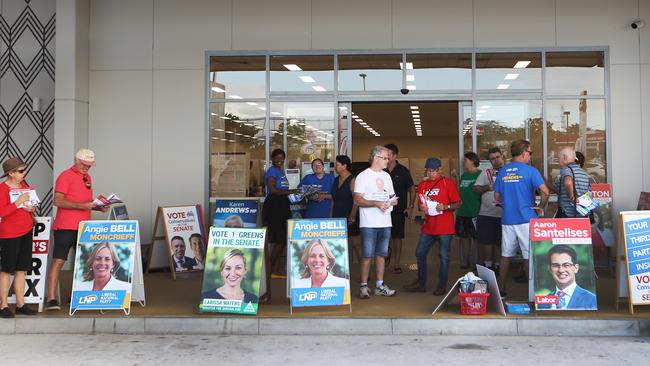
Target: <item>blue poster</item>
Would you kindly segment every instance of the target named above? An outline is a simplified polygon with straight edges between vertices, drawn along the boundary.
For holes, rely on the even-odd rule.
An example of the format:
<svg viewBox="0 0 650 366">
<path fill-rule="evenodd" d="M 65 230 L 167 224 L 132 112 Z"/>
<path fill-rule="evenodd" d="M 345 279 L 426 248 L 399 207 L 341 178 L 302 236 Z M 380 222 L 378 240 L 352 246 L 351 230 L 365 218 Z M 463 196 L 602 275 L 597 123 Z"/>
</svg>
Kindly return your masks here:
<svg viewBox="0 0 650 366">
<path fill-rule="evenodd" d="M 256 198 L 251 199 L 241 198 L 239 199 L 216 199 L 215 204 L 216 205 L 213 221 L 213 227 L 228 227 L 251 228 L 258 228 L 259 200 Z"/>
<path fill-rule="evenodd" d="M 138 222 L 134 220 L 127 221 L 84 221 L 80 223 L 77 243 L 70 311 L 71 315 L 77 310 L 88 310 L 121 309 L 128 311 L 130 305 L 138 229 Z"/>
<path fill-rule="evenodd" d="M 293 307 L 345 305 L 350 305 L 350 290 L 347 236 L 347 224 L 345 219 L 315 219 L 311 220 L 288 220 L 288 243 L 289 247 L 291 303 Z"/>
</svg>

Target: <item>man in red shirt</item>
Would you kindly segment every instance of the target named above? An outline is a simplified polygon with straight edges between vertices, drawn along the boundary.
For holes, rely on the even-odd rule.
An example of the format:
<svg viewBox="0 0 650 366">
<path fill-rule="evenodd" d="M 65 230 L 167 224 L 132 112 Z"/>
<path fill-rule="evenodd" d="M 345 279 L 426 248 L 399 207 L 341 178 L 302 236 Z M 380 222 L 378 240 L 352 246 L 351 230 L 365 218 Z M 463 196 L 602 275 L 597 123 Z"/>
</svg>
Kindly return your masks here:
<svg viewBox="0 0 650 366">
<path fill-rule="evenodd" d="M 80 149 L 74 156 L 74 165 L 60 174 L 55 182 L 54 206 L 58 207 L 53 226 L 54 237 L 53 258 L 48 274 L 46 310 L 59 310 L 60 306 L 56 298 L 56 289 L 61 269 L 67 259 L 70 248 L 76 247 L 79 222 L 91 219 L 91 213 L 94 198 L 92 188 L 92 179 L 88 173 L 91 167 L 95 166 L 95 155 L 93 151 L 86 149 Z M 98 210 L 105 212 L 109 209 L 105 206 Z"/>
<path fill-rule="evenodd" d="M 454 182 L 450 179 L 442 175 L 441 162 L 439 158 L 428 158 L 425 164 L 426 179 L 418 184 L 418 204 L 425 213 L 425 221 L 421 229 L 420 237 L 416 249 L 416 253 L 418 269 L 418 279 L 411 284 L 403 286 L 407 291 L 416 292 L 425 292 L 427 277 L 427 256 L 430 249 L 437 240 L 440 244 L 439 256 L 440 260 L 439 281 L 433 293 L 436 296 L 445 295 L 450 257 L 450 249 L 452 237 L 455 233 L 454 210 L 461 205 L 459 193 Z"/>
</svg>

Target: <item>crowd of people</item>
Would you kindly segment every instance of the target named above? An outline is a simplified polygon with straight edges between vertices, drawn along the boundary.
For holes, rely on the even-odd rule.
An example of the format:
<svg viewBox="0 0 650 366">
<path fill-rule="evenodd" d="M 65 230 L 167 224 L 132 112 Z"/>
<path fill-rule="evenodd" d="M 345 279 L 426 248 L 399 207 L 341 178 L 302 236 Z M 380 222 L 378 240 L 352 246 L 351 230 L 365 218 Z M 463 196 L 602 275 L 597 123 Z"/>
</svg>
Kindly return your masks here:
<svg viewBox="0 0 650 366">
<path fill-rule="evenodd" d="M 528 261 L 530 253 L 529 220 L 543 215 L 551 192 L 559 193 L 557 218 L 581 217 L 576 208 L 576 199 L 591 189 L 588 176 L 579 164 L 579 155 L 570 146 L 559 149 L 560 175 L 554 183 L 548 182 L 537 169 L 529 164 L 533 153 L 528 140 L 515 140 L 510 146 L 511 161 L 506 164 L 505 154 L 497 147 L 490 148 L 486 154 L 491 167 L 480 170 L 480 158 L 475 152 L 466 152 L 463 157 L 463 174 L 457 179 L 445 175 L 441 159 L 433 157 L 426 160 L 422 179 L 416 183 L 408 168 L 398 162 L 398 147 L 393 144 L 373 147 L 368 156 L 368 167 L 354 177 L 350 157 L 338 155 L 334 167 L 336 176 L 324 173 L 324 162 L 320 158 L 312 161 L 313 173 L 305 176 L 298 187 L 311 186 L 319 192 L 307 198 L 303 218 L 346 218 L 348 223 L 348 234 L 353 244 L 350 248 L 359 259 L 360 285 L 358 294 L 361 299 L 368 299 L 371 295 L 392 297 L 397 292 L 383 280 L 388 264 L 392 273 L 399 274 L 403 272 L 400 265 L 403 240 L 405 236 L 405 221 L 412 218 L 416 204 L 423 217 L 415 253 L 417 260 L 417 280 L 402 287 L 408 292 L 426 292 L 428 279 L 427 254 L 435 244 L 439 244 L 438 277 L 432 293 L 437 296 L 444 295 L 447 291 L 452 240 L 455 235 L 460 243 L 460 269 L 468 269 L 479 263 L 497 272 L 502 299 L 507 297 L 506 286 L 508 281 L 511 258 L 520 254 L 524 262 L 514 280 L 518 282 L 528 282 Z M 300 192 L 290 188 L 283 166 L 286 155 L 284 151 L 277 149 L 272 152 L 272 165 L 266 173 L 267 193 L 264 204 L 263 216 L 273 244 L 271 255 L 272 271 L 276 276 L 284 276 L 280 258 L 286 251 L 286 221 L 291 217 L 288 196 Z M 372 262 L 374 265 L 374 292 L 369 287 Z M 356 236 L 360 236 L 360 246 L 354 245 Z"/>
</svg>

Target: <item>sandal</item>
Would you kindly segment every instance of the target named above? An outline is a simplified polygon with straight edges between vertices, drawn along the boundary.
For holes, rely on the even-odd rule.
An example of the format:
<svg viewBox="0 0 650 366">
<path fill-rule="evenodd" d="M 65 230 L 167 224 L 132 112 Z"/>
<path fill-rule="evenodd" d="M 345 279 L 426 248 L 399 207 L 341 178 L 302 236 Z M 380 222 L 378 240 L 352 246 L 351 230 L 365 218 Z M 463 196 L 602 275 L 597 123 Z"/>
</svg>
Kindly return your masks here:
<svg viewBox="0 0 650 366">
<path fill-rule="evenodd" d="M 400 267 L 395 267 L 397 268 L 393 268 L 392 273 L 395 274 L 402 274 L 403 272 L 402 268 Z"/>
</svg>

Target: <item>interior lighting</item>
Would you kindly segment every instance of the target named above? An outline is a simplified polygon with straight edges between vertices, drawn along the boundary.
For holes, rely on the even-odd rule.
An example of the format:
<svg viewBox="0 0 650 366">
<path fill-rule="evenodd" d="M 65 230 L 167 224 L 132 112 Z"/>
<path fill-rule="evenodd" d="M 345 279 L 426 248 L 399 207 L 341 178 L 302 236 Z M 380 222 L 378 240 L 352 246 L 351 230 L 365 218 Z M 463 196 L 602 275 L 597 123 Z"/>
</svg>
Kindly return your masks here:
<svg viewBox="0 0 650 366">
<path fill-rule="evenodd" d="M 406 78 L 407 81 L 415 81 L 415 75 L 407 75 Z"/>
<path fill-rule="evenodd" d="M 301 76 L 299 77 L 303 82 L 308 83 L 313 83 L 316 81 L 310 76 Z"/>
<path fill-rule="evenodd" d="M 230 95 L 229 98 L 234 99 L 244 99 L 240 96 L 236 95 Z"/>
<path fill-rule="evenodd" d="M 513 68 L 525 68 L 532 62 L 530 61 L 518 61 L 514 66 Z"/>
<path fill-rule="evenodd" d="M 322 86 L 312 86 L 312 89 L 316 90 L 314 91 L 323 92 L 327 90 Z"/>
<path fill-rule="evenodd" d="M 406 65 L 406 69 L 409 70 L 413 70 L 413 63 L 411 62 L 407 62 Z M 400 63 L 400 69 L 403 69 L 404 67 L 404 65 L 401 61 Z"/>
<path fill-rule="evenodd" d="M 226 120 L 230 120 L 232 118 L 225 116 L 220 116 L 219 118 Z"/>
<path fill-rule="evenodd" d="M 518 79 L 516 78 L 520 75 L 517 73 L 508 73 L 505 77 L 504 79 L 507 80 L 513 80 Z"/>
<path fill-rule="evenodd" d="M 298 65 L 294 64 L 284 64 L 283 66 L 290 71 L 302 71 L 302 70 Z"/>
<path fill-rule="evenodd" d="M 511 86 L 508 84 L 499 84 L 497 87 L 497 89 L 507 89 Z"/>
<path fill-rule="evenodd" d="M 212 89 L 212 91 L 220 93 L 225 93 L 227 92 L 223 89 L 219 87 L 214 86 L 214 87 L 210 88 Z"/>
<path fill-rule="evenodd" d="M 419 108 L 419 106 L 410 106 L 410 109 L 413 110 L 418 110 Z"/>
<path fill-rule="evenodd" d="M 257 106 L 258 104 L 259 103 L 252 102 L 248 102 L 245 104 L 252 106 Z"/>
<path fill-rule="evenodd" d="M 261 111 L 266 111 L 266 107 L 258 107 L 258 109 L 263 110 Z"/>
</svg>

